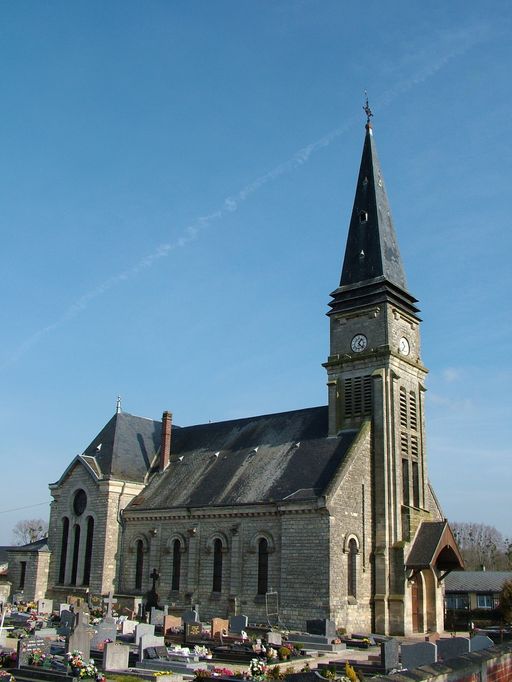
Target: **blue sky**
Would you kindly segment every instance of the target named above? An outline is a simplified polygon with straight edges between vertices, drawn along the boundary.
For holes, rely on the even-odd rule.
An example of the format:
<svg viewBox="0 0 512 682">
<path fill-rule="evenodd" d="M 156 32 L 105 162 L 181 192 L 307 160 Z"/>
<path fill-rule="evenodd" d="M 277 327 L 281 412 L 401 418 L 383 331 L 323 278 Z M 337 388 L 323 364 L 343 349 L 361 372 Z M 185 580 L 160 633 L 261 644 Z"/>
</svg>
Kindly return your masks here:
<svg viewBox="0 0 512 682">
<path fill-rule="evenodd" d="M 328 0 L 262 0 L 26 2 L 0 4 L 0 213 L 2 286 L 0 312 L 0 412 L 2 477 L 0 544 L 8 544 L 17 520 L 48 515 L 48 487 L 112 416 L 118 393 L 126 412 L 158 419 L 169 408 L 180 425 L 315 406 L 327 402 L 323 363 L 328 355 L 327 301 L 338 283 L 364 133 L 363 97 L 367 88 L 374 115 L 374 130 L 410 290 L 420 300 L 424 362 L 429 368 L 427 429 L 430 478 L 449 520 L 487 523 L 512 537 L 511 395 L 510 214 L 511 147 L 509 141 L 512 8 L 508 2 L 347 2 Z"/>
</svg>

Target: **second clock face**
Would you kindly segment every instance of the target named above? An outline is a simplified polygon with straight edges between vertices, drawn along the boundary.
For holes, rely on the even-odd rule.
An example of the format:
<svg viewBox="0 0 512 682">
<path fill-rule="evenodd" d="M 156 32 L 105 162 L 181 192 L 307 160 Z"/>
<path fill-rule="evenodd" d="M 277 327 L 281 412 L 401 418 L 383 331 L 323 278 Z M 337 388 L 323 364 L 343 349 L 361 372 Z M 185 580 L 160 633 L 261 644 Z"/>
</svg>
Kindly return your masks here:
<svg viewBox="0 0 512 682">
<path fill-rule="evenodd" d="M 367 337 L 363 334 L 358 334 L 353 337 L 351 344 L 351 348 L 353 352 L 361 352 L 365 350 L 368 344 Z"/>
<path fill-rule="evenodd" d="M 410 345 L 408 340 L 406 337 L 402 337 L 399 342 L 399 352 L 404 355 L 408 355 L 410 351 Z"/>
</svg>

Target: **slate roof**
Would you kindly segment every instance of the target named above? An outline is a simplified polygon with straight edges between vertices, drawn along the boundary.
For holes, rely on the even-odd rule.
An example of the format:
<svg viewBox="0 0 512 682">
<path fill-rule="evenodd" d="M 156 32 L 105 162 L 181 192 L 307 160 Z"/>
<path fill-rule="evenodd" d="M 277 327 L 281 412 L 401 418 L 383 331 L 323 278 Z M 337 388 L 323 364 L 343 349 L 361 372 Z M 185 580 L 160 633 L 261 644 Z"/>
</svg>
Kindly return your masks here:
<svg viewBox="0 0 512 682">
<path fill-rule="evenodd" d="M 161 437 L 161 421 L 135 416 L 125 412 L 119 412 L 114 415 L 79 457 L 93 472 L 99 478 L 112 478 L 132 482 L 143 482 L 159 450 Z M 62 481 L 76 460 L 74 460 L 60 479 Z"/>
<path fill-rule="evenodd" d="M 348 431 L 335 438 L 327 438 L 328 424 L 327 406 L 295 411 L 173 429 L 172 435 L 170 465 L 165 471 L 154 476 L 145 489 L 132 501 L 127 510 L 153 510 L 186 507 L 223 506 L 313 499 L 322 495 L 355 438 L 357 431 Z"/>
<path fill-rule="evenodd" d="M 445 587 L 447 592 L 483 592 L 487 593 L 492 592 L 500 592 L 504 583 L 508 580 L 512 580 L 512 572 L 508 571 L 463 571 L 449 574 L 445 580 Z"/>
<path fill-rule="evenodd" d="M 371 127 L 367 125 L 353 208 L 349 228 L 339 288 L 332 293 L 335 300 L 330 303 L 336 313 L 356 305 L 373 304 L 387 300 L 401 305 L 414 315 L 419 311 L 414 304 L 418 301 L 408 292 L 405 274 L 399 250 L 388 199 Z"/>
<path fill-rule="evenodd" d="M 408 288 L 399 250 L 384 182 L 371 127 L 367 125 L 355 197 L 348 235 L 340 286 L 361 283 L 382 276 L 388 281 L 405 290 Z M 360 217 L 362 212 L 366 213 L 368 220 L 362 221 Z"/>
<path fill-rule="evenodd" d="M 441 521 L 421 522 L 406 561 L 406 569 L 421 569 L 435 565 L 440 571 L 453 570 L 459 570 L 463 568 L 463 561 L 453 535 L 446 520 Z"/>
<path fill-rule="evenodd" d="M 45 552 L 49 551 L 48 542 L 46 537 L 36 541 L 22 545 L 13 546 L 6 548 L 8 552 L 30 552 L 32 551 Z"/>
</svg>

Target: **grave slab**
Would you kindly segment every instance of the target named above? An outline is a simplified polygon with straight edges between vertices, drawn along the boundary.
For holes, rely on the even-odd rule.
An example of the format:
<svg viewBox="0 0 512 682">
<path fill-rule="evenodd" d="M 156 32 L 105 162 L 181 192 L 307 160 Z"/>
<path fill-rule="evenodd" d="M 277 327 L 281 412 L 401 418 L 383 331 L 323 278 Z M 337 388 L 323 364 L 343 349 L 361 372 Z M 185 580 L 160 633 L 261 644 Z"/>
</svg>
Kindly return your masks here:
<svg viewBox="0 0 512 682">
<path fill-rule="evenodd" d="M 247 629 L 248 623 L 248 617 L 245 615 L 238 615 L 236 616 L 231 616 L 229 620 L 229 632 L 239 634 Z"/>
<path fill-rule="evenodd" d="M 130 647 L 128 646 L 113 642 L 105 645 L 103 652 L 103 667 L 105 671 L 114 671 L 125 670 L 128 668 Z"/>
<path fill-rule="evenodd" d="M 198 612 L 195 610 L 187 610 L 189 611 L 185 611 L 182 615 L 182 623 L 184 624 L 192 622 L 198 622 L 199 620 Z"/>
<path fill-rule="evenodd" d="M 428 665 L 437 662 L 437 644 L 430 642 L 420 642 L 415 644 L 401 646 L 401 661 L 402 667 L 411 670 L 423 665 Z"/>
<path fill-rule="evenodd" d="M 476 635 L 470 639 L 470 651 L 473 652 L 484 650 L 494 646 L 493 640 L 487 636 L 483 635 Z"/>
<path fill-rule="evenodd" d="M 94 650 L 103 650 L 107 639 L 115 643 L 117 636 L 117 626 L 115 622 L 106 622 L 104 621 L 94 626 L 94 633 L 91 640 L 90 647 Z"/>
<path fill-rule="evenodd" d="M 220 618 L 213 618 L 211 622 L 211 634 L 213 639 L 220 639 L 221 634 L 228 634 L 229 630 L 229 620 Z"/>
<path fill-rule="evenodd" d="M 437 645 L 438 661 L 446 661 L 466 653 L 470 652 L 470 639 L 466 637 L 452 637 L 450 638 L 442 638 L 437 641 Z"/>
</svg>

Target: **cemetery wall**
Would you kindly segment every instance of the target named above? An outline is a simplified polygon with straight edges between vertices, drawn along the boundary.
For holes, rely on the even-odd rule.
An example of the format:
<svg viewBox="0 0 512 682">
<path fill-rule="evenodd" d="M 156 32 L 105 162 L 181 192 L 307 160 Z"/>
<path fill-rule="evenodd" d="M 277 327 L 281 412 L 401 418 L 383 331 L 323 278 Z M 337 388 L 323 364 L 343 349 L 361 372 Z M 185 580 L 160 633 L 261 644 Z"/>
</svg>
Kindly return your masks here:
<svg viewBox="0 0 512 682">
<path fill-rule="evenodd" d="M 372 532 L 372 513 L 371 506 L 372 492 L 371 471 L 369 457 L 371 450 L 371 427 L 368 421 L 362 427 L 341 469 L 333 481 L 327 493 L 327 504 L 330 514 L 330 579 L 331 611 L 329 617 L 348 632 L 371 631 L 371 567 L 370 563 Z M 349 544 L 352 539 L 356 541 L 357 551 L 355 565 L 355 595 L 349 593 Z"/>
<path fill-rule="evenodd" d="M 373 682 L 420 682 L 512 682 L 512 643 L 507 643 L 492 648 L 470 653 L 442 662 L 433 663 L 410 671 L 406 670 L 393 675 L 374 677 Z"/>
</svg>

